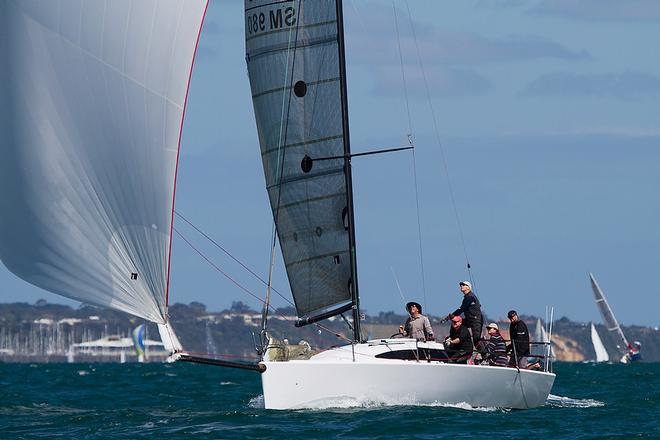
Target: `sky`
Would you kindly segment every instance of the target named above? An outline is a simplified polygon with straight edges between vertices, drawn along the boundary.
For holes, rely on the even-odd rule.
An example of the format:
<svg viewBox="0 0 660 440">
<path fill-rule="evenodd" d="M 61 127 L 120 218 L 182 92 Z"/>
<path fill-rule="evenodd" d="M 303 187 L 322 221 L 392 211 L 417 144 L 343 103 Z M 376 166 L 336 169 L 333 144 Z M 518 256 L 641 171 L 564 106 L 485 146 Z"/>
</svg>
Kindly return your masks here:
<svg viewBox="0 0 660 440">
<path fill-rule="evenodd" d="M 458 307 L 462 297 L 457 282 L 467 278 L 466 261 L 470 262 L 475 289 L 489 317 L 504 317 L 512 307 L 522 314 L 544 316 L 547 306 L 554 307 L 556 317 L 601 322 L 589 284 L 588 272 L 593 272 L 621 324 L 659 326 L 660 286 L 655 280 L 660 252 L 660 173 L 660 16 L 660 3 L 653 0 L 461 0 L 348 0 L 344 1 L 351 142 L 354 152 L 406 145 L 411 132 L 416 150 L 353 159 L 358 267 L 362 309 L 369 314 L 393 310 L 403 314 L 405 301 L 418 300 L 428 314 L 443 315 Z M 244 58 L 243 2 L 239 0 L 211 0 L 202 33 L 188 98 L 177 187 L 176 210 L 263 278 L 268 272 L 272 227 Z M 227 277 L 208 264 L 178 236 L 174 238 L 170 296 L 173 302 L 203 301 L 210 310 L 222 310 L 238 299 L 258 310 L 266 288 L 177 217 L 175 228 L 210 258 Z M 0 271 L 3 301 L 37 301 L 77 304 L 22 282 L 3 267 Z M 276 259 L 274 285 L 284 298 L 291 300 L 281 259 Z M 274 306 L 287 306 L 287 300 L 275 295 Z"/>
</svg>

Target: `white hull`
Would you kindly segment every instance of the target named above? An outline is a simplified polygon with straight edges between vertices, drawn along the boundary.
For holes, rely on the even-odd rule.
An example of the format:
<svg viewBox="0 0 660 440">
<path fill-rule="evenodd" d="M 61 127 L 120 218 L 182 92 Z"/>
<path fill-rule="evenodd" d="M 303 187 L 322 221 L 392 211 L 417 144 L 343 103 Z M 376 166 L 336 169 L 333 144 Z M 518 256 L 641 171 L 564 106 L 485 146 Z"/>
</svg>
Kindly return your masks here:
<svg viewBox="0 0 660 440">
<path fill-rule="evenodd" d="M 360 344 L 355 346 L 357 354 L 354 362 L 350 346 L 336 348 L 322 353 L 309 360 L 297 360 L 285 362 L 264 362 L 266 370 L 262 375 L 265 408 L 272 409 L 310 408 L 333 406 L 334 402 L 350 401 L 389 404 L 455 404 L 466 403 L 473 407 L 530 408 L 544 405 L 552 387 L 555 377 L 553 373 L 498 367 L 442 363 L 435 361 L 411 361 L 376 358 L 373 352 L 374 345 Z M 392 349 L 391 344 L 382 342 L 388 350 Z"/>
</svg>

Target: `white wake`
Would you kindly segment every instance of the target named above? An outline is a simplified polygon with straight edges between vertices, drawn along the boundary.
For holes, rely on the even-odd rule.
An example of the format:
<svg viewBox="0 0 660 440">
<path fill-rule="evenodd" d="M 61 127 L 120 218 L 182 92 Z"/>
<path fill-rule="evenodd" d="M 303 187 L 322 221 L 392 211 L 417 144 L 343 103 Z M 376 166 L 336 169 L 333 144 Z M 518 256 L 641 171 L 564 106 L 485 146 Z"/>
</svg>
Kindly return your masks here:
<svg viewBox="0 0 660 440">
<path fill-rule="evenodd" d="M 404 406 L 425 407 L 442 407 L 481 412 L 503 411 L 503 409 L 494 407 L 474 407 L 465 402 L 455 403 L 445 403 L 441 402 L 425 403 L 421 403 L 417 402 L 411 398 L 402 398 L 395 401 L 389 400 L 385 400 L 363 399 L 351 397 L 338 397 L 319 400 L 307 403 L 303 406 L 293 409 L 298 410 L 321 411 L 333 410 L 340 411 L 347 409 L 360 409 L 371 410 L 389 407 L 400 407 Z M 264 408 L 264 403 L 263 394 L 250 399 L 249 406 L 253 408 Z"/>
<path fill-rule="evenodd" d="M 546 402 L 547 405 L 553 407 L 578 408 L 583 408 L 600 407 L 605 406 L 605 403 L 594 399 L 577 399 L 550 394 Z"/>
</svg>

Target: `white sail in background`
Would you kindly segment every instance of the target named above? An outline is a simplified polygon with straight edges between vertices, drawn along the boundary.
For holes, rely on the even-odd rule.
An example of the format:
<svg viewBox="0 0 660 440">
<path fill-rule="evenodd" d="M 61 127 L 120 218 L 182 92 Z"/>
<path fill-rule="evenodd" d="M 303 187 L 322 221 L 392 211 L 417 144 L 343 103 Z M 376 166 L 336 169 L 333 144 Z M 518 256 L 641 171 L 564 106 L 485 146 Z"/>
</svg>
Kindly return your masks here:
<svg viewBox="0 0 660 440">
<path fill-rule="evenodd" d="M 604 321 L 605 326 L 609 332 L 614 333 L 619 345 L 618 344 L 619 349 L 624 356 L 627 352 L 628 342 L 615 317 L 602 291 L 597 283 L 593 274 L 589 273 L 592 288 L 597 306 Z"/>
<path fill-rule="evenodd" d="M 97 0 L 21 1 L 5 0 L 0 3 L 0 92 L 2 141 L 0 151 L 0 258 L 10 271 L 36 286 L 82 302 L 118 309 L 161 324 L 165 323 L 175 174 L 185 101 L 196 44 L 206 8 L 207 0 Z"/>
<path fill-rule="evenodd" d="M 533 341 L 538 342 L 548 343 L 549 339 L 546 331 L 542 323 L 540 317 L 536 323 Z M 535 356 L 546 356 L 547 347 L 546 345 L 532 345 L 530 353 Z M 554 358 L 554 351 L 550 347 L 550 356 Z"/>
<path fill-rule="evenodd" d="M 301 0 L 293 1 L 245 0 L 246 36 L 246 57 L 267 189 L 290 284 L 299 318 L 313 316 L 334 307 L 345 311 L 351 306 L 353 282 L 350 239 L 350 170 L 344 157 L 349 152 L 343 115 L 342 82 L 337 11 L 337 3 L 333 0 Z M 330 160 L 306 161 L 306 157 L 314 159 L 336 157 Z"/>
<path fill-rule="evenodd" d="M 605 362 L 609 361 L 609 356 L 595 327 L 593 323 L 591 323 L 591 337 L 594 349 L 596 356 L 596 362 Z"/>
</svg>

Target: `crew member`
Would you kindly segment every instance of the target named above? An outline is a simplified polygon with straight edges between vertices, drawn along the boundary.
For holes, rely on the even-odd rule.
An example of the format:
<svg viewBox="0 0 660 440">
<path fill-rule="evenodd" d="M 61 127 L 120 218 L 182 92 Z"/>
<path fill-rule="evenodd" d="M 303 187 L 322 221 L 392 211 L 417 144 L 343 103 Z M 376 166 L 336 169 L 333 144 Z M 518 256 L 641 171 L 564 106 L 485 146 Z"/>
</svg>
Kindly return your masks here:
<svg viewBox="0 0 660 440">
<path fill-rule="evenodd" d="M 410 315 L 404 325 L 399 326 L 399 333 L 407 337 L 419 340 L 433 340 L 435 339 L 432 327 L 428 318 L 422 314 L 422 306 L 418 303 L 413 301 L 406 304 L 406 309 Z"/>
<path fill-rule="evenodd" d="M 509 366 L 515 367 L 516 365 L 520 368 L 526 368 L 528 363 L 527 357 L 530 353 L 530 340 L 528 328 L 524 321 L 521 320 L 515 310 L 510 310 L 507 315 L 511 323 L 509 329 L 510 338 L 512 342 L 507 348 L 507 352 L 511 352 Z"/>
<path fill-rule="evenodd" d="M 449 336 L 444 340 L 445 350 L 450 360 L 456 363 L 467 363 L 468 359 L 470 359 L 473 349 L 473 342 L 467 327 L 463 325 L 463 319 L 459 316 L 454 316 L 451 320 L 451 327 Z"/>
<path fill-rule="evenodd" d="M 508 358 L 506 352 L 506 346 L 503 338 L 499 331 L 498 325 L 495 323 L 491 323 L 485 327 L 490 339 L 486 340 L 485 348 L 488 358 L 489 364 L 492 365 L 506 367 L 508 363 Z"/>
<path fill-rule="evenodd" d="M 483 324 L 483 320 L 480 303 L 477 297 L 472 291 L 472 284 L 468 281 L 461 281 L 459 284 L 459 288 L 464 296 L 460 307 L 448 315 L 446 319 L 451 319 L 455 316 L 464 315 L 464 320 L 463 325 L 471 330 L 473 343 L 476 346 L 481 337 L 481 333 Z"/>
</svg>

